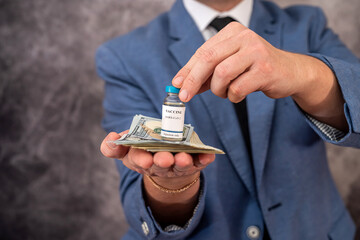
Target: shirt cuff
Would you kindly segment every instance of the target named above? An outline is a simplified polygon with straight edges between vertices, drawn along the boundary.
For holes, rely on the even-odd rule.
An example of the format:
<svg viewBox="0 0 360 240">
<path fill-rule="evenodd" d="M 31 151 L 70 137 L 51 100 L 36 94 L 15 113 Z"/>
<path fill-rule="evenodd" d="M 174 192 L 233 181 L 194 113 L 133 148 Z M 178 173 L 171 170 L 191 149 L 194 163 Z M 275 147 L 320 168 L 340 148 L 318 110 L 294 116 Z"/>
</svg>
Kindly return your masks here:
<svg viewBox="0 0 360 240">
<path fill-rule="evenodd" d="M 205 197 L 207 189 L 206 182 L 203 172 L 200 172 L 200 185 L 198 201 L 197 205 L 194 210 L 193 215 L 187 223 L 182 227 L 178 225 L 178 228 L 166 229 L 169 227 L 162 228 L 159 224 L 154 217 L 150 208 L 145 204 L 144 199 L 143 191 L 141 191 L 141 196 L 140 200 L 142 203 L 140 206 L 140 214 L 142 218 L 147 223 L 149 230 L 146 236 L 149 240 L 154 238 L 159 239 L 187 239 L 189 235 L 191 235 L 199 224 L 201 218 L 203 214 L 205 207 Z M 165 231 L 169 229 L 171 231 Z M 145 209 L 146 213 L 143 212 Z"/>
<path fill-rule="evenodd" d="M 193 212 L 193 215 L 187 222 L 183 227 L 176 225 L 172 225 L 166 226 L 163 230 L 166 232 L 170 232 L 182 230 L 186 230 L 188 226 L 189 226 L 195 215 L 199 207 L 200 201 L 200 200 L 203 196 L 203 188 L 202 183 L 200 186 L 201 188 L 199 193 L 198 202 Z"/>
<path fill-rule="evenodd" d="M 338 142 L 339 141 L 343 139 L 346 135 L 346 133 L 331 126 L 327 124 L 321 122 L 315 119 L 307 114 L 305 114 L 308 119 L 325 135 L 332 141 Z"/>
</svg>

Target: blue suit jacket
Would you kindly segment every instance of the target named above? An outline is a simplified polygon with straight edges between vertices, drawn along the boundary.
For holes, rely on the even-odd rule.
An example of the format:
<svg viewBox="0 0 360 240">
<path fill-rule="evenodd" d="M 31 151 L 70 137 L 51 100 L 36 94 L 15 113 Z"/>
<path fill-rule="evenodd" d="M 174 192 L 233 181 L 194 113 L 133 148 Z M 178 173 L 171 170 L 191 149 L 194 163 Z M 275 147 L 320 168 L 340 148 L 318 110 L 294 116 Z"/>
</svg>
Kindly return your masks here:
<svg viewBox="0 0 360 240">
<path fill-rule="evenodd" d="M 208 91 L 195 97 L 187 105 L 185 121 L 194 125 L 196 131 L 205 143 L 225 150 L 226 155 L 218 155 L 215 162 L 202 172 L 202 180 L 204 191 L 197 210 L 187 229 L 168 233 L 163 231 L 152 217 L 151 210 L 145 206 L 142 194 L 142 176 L 128 169 L 117 161 L 121 179 L 120 189 L 122 205 L 131 228 L 124 239 L 156 238 L 161 239 L 243 239 L 244 233 L 238 230 L 242 223 L 239 217 L 241 209 L 239 205 L 237 190 L 240 184 L 244 184 L 251 194 L 257 198 L 270 235 L 272 239 L 351 239 L 354 233 L 354 226 L 335 187 L 328 168 L 323 140 L 344 146 L 360 147 L 360 65 L 358 59 L 343 45 L 332 31 L 326 28 L 326 20 L 321 10 L 315 7 L 299 6 L 281 9 L 272 3 L 255 0 L 253 14 L 249 27 L 276 47 L 289 51 L 312 55 L 323 61 L 333 70 L 336 75 L 346 102 L 344 106 L 349 128 L 347 135 L 340 142 L 332 142 L 308 120 L 290 97 L 276 100 L 268 98 L 261 92 L 252 93 L 248 97 L 249 124 L 254 168 L 254 177 L 235 111 L 231 102 L 217 97 Z M 184 8 L 182 1 L 178 0 L 170 11 L 163 14 L 148 24 L 124 36 L 116 38 L 102 45 L 96 55 L 98 74 L 106 81 L 104 102 L 105 114 L 103 125 L 107 131 L 123 131 L 129 127 L 133 116 L 138 113 L 160 118 L 162 101 L 165 96 L 165 85 L 171 85 L 171 79 L 205 40 Z M 150 232 L 145 237 L 142 226 L 146 222 Z"/>
</svg>

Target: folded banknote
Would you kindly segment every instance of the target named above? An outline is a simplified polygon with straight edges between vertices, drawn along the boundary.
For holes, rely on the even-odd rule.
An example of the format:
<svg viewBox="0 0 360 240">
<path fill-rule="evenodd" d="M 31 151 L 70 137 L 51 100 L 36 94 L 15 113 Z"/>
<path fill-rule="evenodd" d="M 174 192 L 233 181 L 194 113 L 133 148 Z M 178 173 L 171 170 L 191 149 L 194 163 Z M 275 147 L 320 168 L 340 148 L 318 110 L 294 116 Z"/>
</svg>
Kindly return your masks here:
<svg viewBox="0 0 360 240">
<path fill-rule="evenodd" d="M 214 147 L 203 144 L 199 137 L 194 130 L 194 127 L 189 124 L 184 125 L 183 139 L 179 141 L 173 141 L 165 140 L 160 136 L 161 130 L 161 119 L 153 118 L 141 115 L 135 115 L 133 119 L 128 133 L 124 135 L 119 139 L 114 141 L 115 144 L 120 145 L 130 146 L 134 148 L 142 149 L 151 152 L 157 152 L 161 151 L 174 152 L 199 153 L 204 153 L 225 154 L 222 150 Z"/>
</svg>

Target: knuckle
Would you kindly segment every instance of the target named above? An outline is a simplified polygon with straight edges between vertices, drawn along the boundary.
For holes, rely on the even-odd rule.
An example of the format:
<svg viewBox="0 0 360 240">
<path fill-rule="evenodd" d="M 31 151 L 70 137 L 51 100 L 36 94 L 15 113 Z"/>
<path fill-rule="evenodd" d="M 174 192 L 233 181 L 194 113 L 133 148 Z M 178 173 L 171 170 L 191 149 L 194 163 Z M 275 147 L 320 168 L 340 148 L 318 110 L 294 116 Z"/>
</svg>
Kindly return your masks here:
<svg viewBox="0 0 360 240">
<path fill-rule="evenodd" d="M 247 28 L 248 29 L 246 29 L 242 31 L 241 32 L 239 35 L 240 38 L 247 38 L 251 39 L 254 38 L 255 33 L 251 30 Z"/>
<path fill-rule="evenodd" d="M 229 30 L 232 31 L 241 31 L 243 29 L 242 24 L 238 23 L 240 22 L 232 21 L 234 22 L 230 22 L 229 24 L 226 24 L 228 25 L 224 28 Z"/>
<path fill-rule="evenodd" d="M 240 98 L 236 96 L 230 95 L 228 96 L 230 97 L 228 97 L 231 102 L 235 103 L 239 103 L 240 102 Z"/>
<path fill-rule="evenodd" d="M 273 70 L 273 66 L 270 62 L 266 61 L 262 64 L 261 63 L 262 72 L 267 75 L 273 72 L 274 68 Z"/>
<path fill-rule="evenodd" d="M 263 45 L 265 44 L 259 41 L 253 43 L 253 55 L 254 53 L 256 57 L 257 56 L 261 59 L 267 59 L 268 55 L 269 57 L 269 52 L 265 45 Z"/>
<path fill-rule="evenodd" d="M 241 88 L 237 86 L 233 85 L 230 85 L 229 90 L 230 95 L 234 96 L 235 97 L 240 98 L 242 94 Z"/>
<path fill-rule="evenodd" d="M 196 86 L 196 80 L 192 74 L 190 73 L 188 76 L 186 81 L 189 86 L 192 87 Z"/>
<path fill-rule="evenodd" d="M 244 97 L 244 95 L 240 87 L 235 86 L 231 86 L 230 88 L 229 86 L 228 96 L 229 100 L 234 103 L 237 103 L 241 101 Z"/>
<path fill-rule="evenodd" d="M 230 28 L 236 28 L 234 27 L 238 28 L 240 25 L 240 23 L 235 21 L 233 21 L 229 23 L 228 26 Z"/>
<path fill-rule="evenodd" d="M 273 65 L 268 61 L 260 61 L 253 69 L 253 73 L 258 76 L 270 76 L 270 74 L 272 74 L 274 70 Z"/>
<path fill-rule="evenodd" d="M 258 66 L 262 64 L 258 64 L 256 65 L 252 68 L 252 74 L 255 76 L 263 75 L 262 74 L 261 66 Z"/>
<path fill-rule="evenodd" d="M 212 86 L 211 90 L 213 94 L 219 97 L 222 97 L 223 95 L 223 94 L 220 88 L 216 87 L 217 88 L 213 87 Z"/>
<path fill-rule="evenodd" d="M 217 78 L 222 79 L 226 79 L 229 75 L 229 66 L 225 64 L 222 64 L 218 65 L 215 69 L 214 73 Z"/>
<path fill-rule="evenodd" d="M 229 101 L 233 103 L 236 103 L 236 100 L 234 96 L 230 94 L 228 96 Z"/>
<path fill-rule="evenodd" d="M 278 91 L 277 90 L 274 86 L 275 85 L 269 84 L 267 84 L 261 87 L 261 91 L 263 91 L 266 95 L 270 96 L 275 99 L 277 99 L 283 97 L 283 95 Z"/>
<path fill-rule="evenodd" d="M 198 58 L 202 61 L 206 63 L 211 63 L 215 61 L 216 59 L 217 52 L 216 51 L 214 48 L 202 49 L 204 48 L 199 48 L 196 53 Z"/>
<path fill-rule="evenodd" d="M 177 74 L 181 76 L 183 74 L 188 74 L 191 70 L 188 66 L 184 66 L 180 71 L 181 74 Z"/>
<path fill-rule="evenodd" d="M 244 29 L 239 35 L 240 40 L 245 42 L 248 48 L 253 51 L 259 49 L 264 46 L 264 45 L 259 36 L 253 31 L 249 29 Z"/>
</svg>

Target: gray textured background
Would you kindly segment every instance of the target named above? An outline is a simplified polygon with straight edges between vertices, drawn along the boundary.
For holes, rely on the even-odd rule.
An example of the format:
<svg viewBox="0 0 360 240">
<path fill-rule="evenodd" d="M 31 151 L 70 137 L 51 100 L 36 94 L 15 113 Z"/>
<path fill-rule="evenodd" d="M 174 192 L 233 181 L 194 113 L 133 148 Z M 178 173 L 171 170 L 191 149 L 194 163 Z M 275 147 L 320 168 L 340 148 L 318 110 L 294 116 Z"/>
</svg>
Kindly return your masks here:
<svg viewBox="0 0 360 240">
<path fill-rule="evenodd" d="M 101 43 L 110 38 L 126 32 L 148 21 L 171 6 L 174 0 L 64 0 L 60 1 L 48 0 L 0 0 L 0 239 L 118 239 L 127 229 L 118 196 L 118 177 L 113 161 L 102 157 L 98 149 L 104 133 L 99 124 L 102 116 L 103 83 L 96 76 L 93 59 L 95 50 Z M 329 162 L 339 189 L 358 226 L 360 225 L 360 151 L 328 146 Z M 353 51 L 360 57 L 360 19 L 357 15 L 360 11 L 360 2 L 356 0 L 343 1 L 339 0 L 277 0 L 282 6 L 294 3 L 307 3 L 322 6 L 329 18 L 329 23 Z"/>
</svg>

